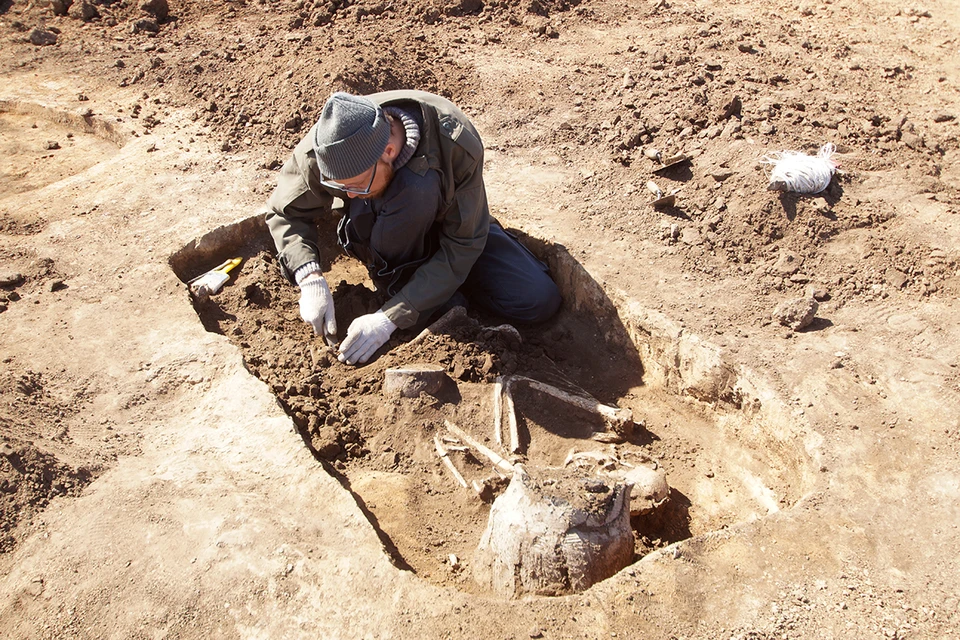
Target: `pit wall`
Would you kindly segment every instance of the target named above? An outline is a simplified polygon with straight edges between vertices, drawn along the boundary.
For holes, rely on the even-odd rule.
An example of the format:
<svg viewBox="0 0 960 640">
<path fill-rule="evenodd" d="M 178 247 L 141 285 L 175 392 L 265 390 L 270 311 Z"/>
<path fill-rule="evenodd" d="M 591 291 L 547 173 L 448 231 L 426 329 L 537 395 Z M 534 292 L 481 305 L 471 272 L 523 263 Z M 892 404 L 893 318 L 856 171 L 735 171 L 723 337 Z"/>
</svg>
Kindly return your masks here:
<svg viewBox="0 0 960 640">
<path fill-rule="evenodd" d="M 251 245 L 251 239 L 261 239 L 264 248 L 272 248 L 264 215 L 255 215 L 242 220 L 215 228 L 189 243 L 170 257 L 168 263 L 176 276 L 184 283 L 218 265 L 228 257 L 239 255 L 240 250 Z"/>
<path fill-rule="evenodd" d="M 32 101 L 10 100 L 0 99 L 0 113 L 8 113 L 20 115 L 32 115 L 44 120 L 56 123 L 84 133 L 91 134 L 111 142 L 119 148 L 125 145 L 129 139 L 128 135 L 101 117 L 95 115 L 82 106 L 74 113 L 66 111 L 60 108 L 49 107 Z"/>
</svg>

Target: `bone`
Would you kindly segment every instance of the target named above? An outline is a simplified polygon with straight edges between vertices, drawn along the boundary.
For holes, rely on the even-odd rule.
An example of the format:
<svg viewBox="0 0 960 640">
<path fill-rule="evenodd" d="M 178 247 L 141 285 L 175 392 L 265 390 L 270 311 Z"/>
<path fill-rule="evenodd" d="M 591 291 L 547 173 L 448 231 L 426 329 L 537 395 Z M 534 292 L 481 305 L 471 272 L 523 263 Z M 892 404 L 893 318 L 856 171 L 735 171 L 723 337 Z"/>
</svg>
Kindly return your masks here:
<svg viewBox="0 0 960 640">
<path fill-rule="evenodd" d="M 462 441 L 467 443 L 492 462 L 496 466 L 510 473 L 514 473 L 514 465 L 472 437 L 449 420 L 445 420 L 444 423 L 447 429 L 459 437 Z"/>
<path fill-rule="evenodd" d="M 468 486 L 466 481 L 450 459 L 448 452 L 441 442 L 439 437 L 435 434 L 434 441 L 436 450 L 441 459 L 456 480 L 462 487 L 467 488 Z"/>
<path fill-rule="evenodd" d="M 511 453 L 519 453 L 520 449 L 519 433 L 515 405 L 511 391 L 511 385 L 509 380 L 504 385 L 504 391 L 503 395 L 505 408 L 507 412 L 509 435 L 509 449 Z"/>
<path fill-rule="evenodd" d="M 493 404 L 494 426 L 494 433 L 495 439 L 498 445 L 503 445 L 502 428 L 502 399 L 503 385 L 501 377 L 497 377 L 493 389 Z"/>
<path fill-rule="evenodd" d="M 548 384 L 523 376 L 504 376 L 504 383 L 509 391 L 509 385 L 515 382 L 524 382 L 534 389 L 585 410 L 599 415 L 609 422 L 618 436 L 629 435 L 633 428 L 633 417 L 631 409 L 613 407 L 599 403 L 595 400 L 574 395 Z"/>
</svg>

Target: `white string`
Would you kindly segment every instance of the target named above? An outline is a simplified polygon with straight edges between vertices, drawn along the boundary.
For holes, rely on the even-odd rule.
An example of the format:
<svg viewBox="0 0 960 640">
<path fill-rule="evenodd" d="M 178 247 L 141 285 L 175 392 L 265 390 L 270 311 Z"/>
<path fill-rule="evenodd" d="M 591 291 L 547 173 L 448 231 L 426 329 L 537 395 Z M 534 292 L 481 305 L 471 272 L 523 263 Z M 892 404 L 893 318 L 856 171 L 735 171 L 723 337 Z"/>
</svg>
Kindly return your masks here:
<svg viewBox="0 0 960 640">
<path fill-rule="evenodd" d="M 806 194 L 816 194 L 827 188 L 836 169 L 836 163 L 831 159 L 837 148 L 831 143 L 827 143 L 820 148 L 816 156 L 811 156 L 797 151 L 781 151 L 766 155 L 759 161 L 765 165 L 772 165 L 773 167 L 768 176 L 770 184 L 768 188 L 775 189 L 782 187 L 783 190 Z"/>
</svg>

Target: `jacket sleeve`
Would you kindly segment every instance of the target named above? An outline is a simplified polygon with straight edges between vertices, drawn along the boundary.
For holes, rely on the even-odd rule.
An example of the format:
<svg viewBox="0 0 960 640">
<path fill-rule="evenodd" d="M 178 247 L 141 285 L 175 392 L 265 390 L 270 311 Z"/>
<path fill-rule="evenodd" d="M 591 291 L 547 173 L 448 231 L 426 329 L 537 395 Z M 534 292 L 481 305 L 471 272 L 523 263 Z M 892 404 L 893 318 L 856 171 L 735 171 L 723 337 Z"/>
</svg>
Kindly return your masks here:
<svg viewBox="0 0 960 640">
<path fill-rule="evenodd" d="M 265 220 L 278 252 L 278 257 L 284 276 L 293 283 L 293 273 L 306 263 L 320 260 L 316 223 L 319 218 L 329 212 L 334 198 L 319 183 L 319 173 L 308 153 L 310 136 L 308 135 L 295 149 L 280 171 L 277 186 L 268 200 Z"/>
<path fill-rule="evenodd" d="M 438 251 L 417 270 L 406 285 L 382 307 L 382 311 L 400 328 L 407 328 L 415 324 L 423 314 L 429 313 L 447 301 L 464 282 L 484 248 L 489 230 L 490 219 L 484 185 L 479 167 L 474 178 L 467 187 L 457 189 L 454 203 L 442 221 Z"/>
</svg>

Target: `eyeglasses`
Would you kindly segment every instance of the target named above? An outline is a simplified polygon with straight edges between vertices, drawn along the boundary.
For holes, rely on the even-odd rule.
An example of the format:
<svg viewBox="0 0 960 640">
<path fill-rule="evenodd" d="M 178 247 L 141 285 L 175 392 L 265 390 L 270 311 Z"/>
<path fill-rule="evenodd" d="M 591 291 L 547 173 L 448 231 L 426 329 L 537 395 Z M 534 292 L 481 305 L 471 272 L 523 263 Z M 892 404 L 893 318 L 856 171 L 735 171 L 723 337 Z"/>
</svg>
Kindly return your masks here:
<svg viewBox="0 0 960 640">
<path fill-rule="evenodd" d="M 331 180 L 321 179 L 321 185 L 350 194 L 359 195 L 368 195 L 371 191 L 373 183 L 375 179 L 378 163 L 374 165 L 372 174 L 369 182 L 366 188 L 350 186 Z"/>
</svg>

